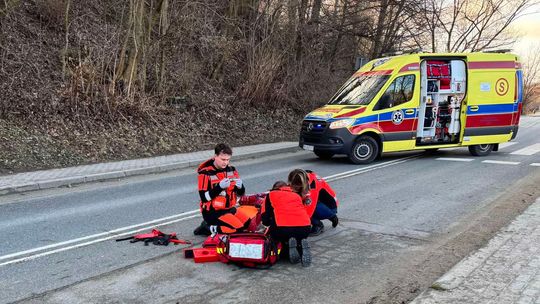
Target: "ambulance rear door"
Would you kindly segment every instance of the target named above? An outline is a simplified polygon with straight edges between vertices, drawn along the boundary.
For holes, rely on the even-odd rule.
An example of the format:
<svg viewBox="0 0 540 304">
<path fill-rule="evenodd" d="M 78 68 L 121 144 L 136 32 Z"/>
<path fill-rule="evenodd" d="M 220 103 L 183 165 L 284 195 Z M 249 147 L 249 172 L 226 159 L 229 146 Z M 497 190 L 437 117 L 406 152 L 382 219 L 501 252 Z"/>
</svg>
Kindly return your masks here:
<svg viewBox="0 0 540 304">
<path fill-rule="evenodd" d="M 489 54 L 482 57 L 479 55 L 469 57 L 468 65 L 469 77 L 469 95 L 466 113 L 466 121 L 463 139 L 463 145 L 489 144 L 505 142 L 511 139 L 513 128 L 513 117 L 515 112 L 516 78 L 515 60 L 508 54 Z"/>
</svg>

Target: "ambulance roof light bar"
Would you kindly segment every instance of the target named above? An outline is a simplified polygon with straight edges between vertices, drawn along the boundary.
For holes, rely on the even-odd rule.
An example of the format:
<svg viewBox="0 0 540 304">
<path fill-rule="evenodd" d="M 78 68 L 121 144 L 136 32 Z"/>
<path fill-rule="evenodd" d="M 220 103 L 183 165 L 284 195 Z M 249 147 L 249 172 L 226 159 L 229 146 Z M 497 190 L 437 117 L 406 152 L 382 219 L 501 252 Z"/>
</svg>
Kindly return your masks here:
<svg viewBox="0 0 540 304">
<path fill-rule="evenodd" d="M 394 51 L 382 53 L 381 55 L 384 57 L 394 56 L 399 55 L 407 54 L 420 53 L 424 52 L 422 48 L 414 48 L 416 49 L 400 50 Z"/>
<path fill-rule="evenodd" d="M 493 50 L 488 50 L 482 51 L 485 53 L 508 53 L 512 52 L 512 49 L 495 49 Z"/>
</svg>

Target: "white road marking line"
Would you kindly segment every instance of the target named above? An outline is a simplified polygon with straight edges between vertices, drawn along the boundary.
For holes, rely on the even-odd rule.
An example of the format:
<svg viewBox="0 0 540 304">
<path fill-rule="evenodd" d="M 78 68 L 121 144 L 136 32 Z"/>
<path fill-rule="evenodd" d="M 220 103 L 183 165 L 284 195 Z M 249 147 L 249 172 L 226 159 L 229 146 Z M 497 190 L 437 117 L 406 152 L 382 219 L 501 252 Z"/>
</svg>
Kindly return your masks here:
<svg viewBox="0 0 540 304">
<path fill-rule="evenodd" d="M 352 170 L 354 171 L 349 171 L 349 174 L 343 175 L 343 173 L 338 176 L 332 176 L 329 178 L 323 178 L 325 179 L 329 182 L 334 181 L 345 178 L 350 177 L 364 173 L 383 168 L 394 165 L 403 163 L 407 161 L 421 157 L 421 155 L 415 155 L 417 156 L 412 156 L 389 162 L 383 163 L 383 165 L 380 165 L 376 167 L 366 167 L 365 170 L 360 171 Z M 343 172 L 346 173 L 348 172 Z"/>
<path fill-rule="evenodd" d="M 0 264 L 0 267 L 8 265 L 27 261 L 35 259 L 41 257 L 50 255 L 56 253 L 86 246 L 104 241 L 122 236 L 129 235 L 134 233 L 161 226 L 193 218 L 201 216 L 200 214 L 196 214 L 187 217 L 174 220 L 146 227 L 122 233 L 109 236 L 104 238 L 93 240 L 88 242 L 66 247 L 60 248 L 53 250 L 21 258 L 13 260 L 8 261 Z"/>
<path fill-rule="evenodd" d="M 489 160 L 485 160 L 481 162 L 484 163 L 498 164 L 509 165 L 519 165 L 520 163 L 521 162 L 504 161 Z"/>
<path fill-rule="evenodd" d="M 409 156 L 389 161 L 375 164 L 370 166 L 364 167 L 357 169 L 352 170 L 339 173 L 325 177 L 322 178 L 328 181 L 327 182 L 340 179 L 344 176 L 348 177 L 357 174 L 361 174 L 361 173 L 370 171 L 374 169 L 380 168 L 399 163 L 402 163 L 403 161 L 420 157 L 422 155 L 411 155 L 413 156 Z"/>
<path fill-rule="evenodd" d="M 143 223 L 120 228 L 105 232 L 45 246 L 1 256 L 0 260 L 13 259 L 5 262 L 0 263 L 0 267 L 8 265 L 27 261 L 57 253 L 86 246 L 127 235 L 130 235 L 141 231 L 201 216 L 199 215 L 200 209 L 190 211 L 158 219 Z M 421 157 L 423 155 L 413 155 L 385 162 L 354 170 L 343 172 L 323 178 L 329 182 L 375 170 L 398 164 Z M 69 246 L 47 251 L 24 257 L 21 256 L 79 242 L 99 237 L 107 235 L 108 236 L 90 241 Z M 122 231 L 150 224 L 154 224 L 133 230 L 117 233 Z M 178 217 L 182 217 L 170 221 L 159 223 L 163 221 Z"/>
<path fill-rule="evenodd" d="M 536 144 L 531 145 L 511 153 L 509 154 L 518 155 L 527 155 L 529 156 L 534 154 L 540 151 L 540 143 L 536 143 Z"/>
<path fill-rule="evenodd" d="M 531 163 L 530 165 L 532 166 L 536 166 L 540 167 L 540 163 Z"/>
<path fill-rule="evenodd" d="M 90 239 L 96 238 L 107 235 L 115 234 L 122 231 L 132 229 L 141 226 L 147 226 L 151 224 L 161 225 L 157 223 L 179 217 L 191 215 L 195 213 L 199 212 L 199 209 L 190 211 L 174 215 L 134 225 L 124 227 L 112 230 L 105 232 L 70 240 L 32 249 L 10 254 L 2 256 L 0 256 L 0 261 L 37 252 L 71 244 L 78 242 L 83 241 Z M 146 227 L 143 229 L 147 229 Z"/>
<path fill-rule="evenodd" d="M 507 142 L 499 144 L 499 150 L 509 147 L 518 143 L 519 142 Z"/>
<path fill-rule="evenodd" d="M 463 162 L 469 162 L 474 160 L 475 159 L 459 158 L 448 158 L 443 157 L 439 158 L 436 158 L 436 160 L 452 161 Z"/>
</svg>

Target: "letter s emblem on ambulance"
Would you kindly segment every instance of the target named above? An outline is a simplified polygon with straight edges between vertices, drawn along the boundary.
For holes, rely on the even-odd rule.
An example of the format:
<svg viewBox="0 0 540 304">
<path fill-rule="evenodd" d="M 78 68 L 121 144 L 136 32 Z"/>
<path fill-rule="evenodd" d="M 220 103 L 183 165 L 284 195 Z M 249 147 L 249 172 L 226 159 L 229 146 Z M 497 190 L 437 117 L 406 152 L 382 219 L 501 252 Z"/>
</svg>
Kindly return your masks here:
<svg viewBox="0 0 540 304">
<path fill-rule="evenodd" d="M 398 125 L 402 123 L 404 119 L 404 114 L 402 110 L 397 110 L 392 113 L 392 122 L 396 125 Z"/>
<path fill-rule="evenodd" d="M 496 93 L 500 96 L 506 95 L 508 91 L 509 87 L 509 85 L 508 81 L 504 78 L 499 78 L 496 83 L 495 87 Z"/>
</svg>

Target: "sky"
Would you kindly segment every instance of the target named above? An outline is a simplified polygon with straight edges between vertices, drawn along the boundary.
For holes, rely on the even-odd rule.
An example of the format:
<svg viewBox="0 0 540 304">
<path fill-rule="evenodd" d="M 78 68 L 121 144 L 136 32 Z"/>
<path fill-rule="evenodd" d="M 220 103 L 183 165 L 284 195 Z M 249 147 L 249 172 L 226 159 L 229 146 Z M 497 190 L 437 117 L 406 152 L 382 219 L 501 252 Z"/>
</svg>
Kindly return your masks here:
<svg viewBox="0 0 540 304">
<path fill-rule="evenodd" d="M 515 21 L 514 28 L 515 29 L 523 34 L 515 43 L 513 52 L 522 57 L 526 57 L 531 50 L 531 46 L 537 46 L 536 52 L 540 51 L 540 3 L 529 9 L 526 14 Z"/>
</svg>

